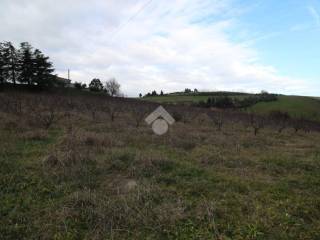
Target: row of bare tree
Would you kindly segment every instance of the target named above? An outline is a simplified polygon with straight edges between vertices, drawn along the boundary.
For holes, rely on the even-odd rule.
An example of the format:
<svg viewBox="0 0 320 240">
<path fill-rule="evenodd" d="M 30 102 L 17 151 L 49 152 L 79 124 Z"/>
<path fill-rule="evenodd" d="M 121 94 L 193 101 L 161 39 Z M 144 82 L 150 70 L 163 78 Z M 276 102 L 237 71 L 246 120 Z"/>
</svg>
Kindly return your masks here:
<svg viewBox="0 0 320 240">
<path fill-rule="evenodd" d="M 24 118 L 31 119 L 40 126 L 47 129 L 60 119 L 68 119 L 79 114 L 87 115 L 89 117 L 94 121 L 108 120 L 108 121 L 113 122 L 117 121 L 120 114 L 127 116 L 130 116 L 132 121 L 136 127 L 139 127 L 143 121 L 145 116 L 152 111 L 152 104 L 138 101 L 132 101 L 121 98 L 105 96 L 70 96 L 48 93 L 40 93 L 34 94 L 14 92 L 0 94 L 0 112 L 12 114 Z M 102 114 L 104 118 L 100 118 Z"/>
<path fill-rule="evenodd" d="M 62 119 L 72 119 L 80 114 L 88 117 L 94 122 L 107 120 L 111 122 L 118 121 L 120 115 L 126 118 L 136 127 L 140 127 L 144 121 L 145 117 L 153 111 L 157 106 L 157 104 L 139 100 L 113 97 L 103 96 L 70 96 L 54 93 L 39 93 L 35 94 L 18 92 L 7 92 L 0 94 L 0 112 L 10 113 L 21 117 L 21 119 L 29 119 L 32 123 L 41 127 L 47 129 L 57 122 Z M 184 123 L 195 123 L 200 115 L 205 115 L 216 127 L 219 132 L 226 126 L 231 126 L 236 124 L 240 124 L 245 127 L 253 129 L 253 134 L 258 135 L 262 128 L 270 127 L 280 133 L 289 128 L 293 128 L 295 132 L 302 130 L 306 132 L 313 131 L 320 131 L 320 127 L 319 123 L 302 118 L 291 118 L 289 114 L 277 111 L 273 112 L 266 116 L 249 113 L 234 111 L 214 111 L 207 109 L 183 106 L 166 105 L 165 108 L 171 113 L 175 120 Z"/>
</svg>

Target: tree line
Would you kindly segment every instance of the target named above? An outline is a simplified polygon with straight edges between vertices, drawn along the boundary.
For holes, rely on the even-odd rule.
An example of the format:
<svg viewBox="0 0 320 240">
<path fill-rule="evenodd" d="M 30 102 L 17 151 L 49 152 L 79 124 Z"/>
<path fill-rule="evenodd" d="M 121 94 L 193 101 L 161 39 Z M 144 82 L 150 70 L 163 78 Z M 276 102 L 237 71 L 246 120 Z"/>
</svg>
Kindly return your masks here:
<svg viewBox="0 0 320 240">
<path fill-rule="evenodd" d="M 237 98 L 237 97 L 233 98 L 228 96 L 216 96 L 210 97 L 205 101 L 200 101 L 196 106 L 210 108 L 212 107 L 214 108 L 229 109 L 234 109 L 238 108 L 238 109 L 251 107 L 252 106 L 260 102 L 266 102 L 277 101 L 278 99 L 277 95 L 273 94 L 270 94 L 264 91 L 259 94 L 257 94 L 250 96 L 241 98 Z"/>
<path fill-rule="evenodd" d="M 48 56 L 46 56 L 38 49 L 33 48 L 29 42 L 21 42 L 17 49 L 11 42 L 0 42 L 0 84 L 6 84 L 6 83 L 15 85 L 20 84 L 32 86 L 37 86 L 45 88 L 58 87 L 65 87 L 66 82 L 58 78 L 54 73 L 53 65 Z M 120 84 L 113 78 L 106 82 L 104 87 L 100 79 L 94 78 L 88 86 L 90 91 L 106 93 L 111 96 L 120 96 Z M 80 82 L 76 82 L 73 84 L 76 89 L 86 89 L 87 85 Z"/>
<path fill-rule="evenodd" d="M 21 42 L 18 49 L 10 42 L 0 42 L 0 84 L 9 83 L 16 85 L 17 83 L 21 84 L 34 85 L 48 87 L 52 86 L 56 83 L 58 84 L 57 78 L 53 74 L 54 70 L 53 65 L 49 60 L 49 57 L 44 55 L 39 49 L 34 49 L 29 42 Z"/>
<path fill-rule="evenodd" d="M 121 96 L 120 87 L 120 85 L 115 78 L 112 78 L 105 82 L 105 84 L 103 84 L 101 80 L 97 78 L 95 78 L 90 82 L 89 86 L 89 90 L 93 92 L 102 92 L 110 96 L 114 97 L 119 96 L 117 97 Z M 75 87 L 79 89 L 83 89 L 86 88 L 86 84 L 84 84 L 76 82 L 75 85 Z"/>
<path fill-rule="evenodd" d="M 153 92 L 149 92 L 143 97 L 157 96 L 164 96 L 165 95 L 163 91 L 161 90 L 159 94 L 158 94 L 156 90 L 151 91 Z M 139 97 L 142 97 L 142 95 L 140 92 Z"/>
<path fill-rule="evenodd" d="M 72 123 L 71 119 L 79 113 L 88 115 L 94 122 L 104 120 L 105 116 L 112 122 L 118 120 L 121 115 L 126 119 L 136 127 L 140 127 L 144 122 L 145 117 L 149 115 L 158 105 L 157 103 L 148 102 L 127 98 L 111 98 L 104 94 L 96 94 L 84 95 L 80 94 L 72 95 L 68 95 L 53 92 L 52 94 L 43 93 L 35 94 L 31 94 L 27 92 L 15 91 L 8 93 L 4 92 L 0 94 L 0 113 L 7 113 L 20 119 L 26 119 L 35 126 L 39 126 L 46 129 L 65 118 L 68 123 Z M 178 122 L 185 124 L 198 122 L 203 124 L 206 119 L 216 127 L 218 131 L 222 131 L 225 126 L 241 126 L 247 129 L 251 129 L 253 134 L 258 135 L 264 128 L 270 128 L 280 133 L 289 128 L 293 129 L 296 133 L 302 130 L 306 132 L 315 131 L 320 131 L 320 126 L 317 121 L 309 120 L 302 116 L 298 117 L 290 116 L 287 112 L 273 111 L 268 114 L 263 115 L 259 115 L 252 112 L 230 111 L 215 111 L 205 108 L 199 108 L 190 106 L 174 105 L 164 105 L 166 109 L 173 117 Z"/>
</svg>

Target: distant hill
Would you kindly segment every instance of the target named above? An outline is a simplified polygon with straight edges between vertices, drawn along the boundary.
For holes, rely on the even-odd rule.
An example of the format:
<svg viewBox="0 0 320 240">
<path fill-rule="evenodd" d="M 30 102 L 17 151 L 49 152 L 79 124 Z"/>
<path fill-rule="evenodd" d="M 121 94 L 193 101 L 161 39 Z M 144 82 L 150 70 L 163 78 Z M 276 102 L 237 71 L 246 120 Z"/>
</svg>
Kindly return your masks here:
<svg viewBox="0 0 320 240">
<path fill-rule="evenodd" d="M 235 97 L 239 98 L 249 96 L 254 94 L 236 92 L 218 91 L 216 92 L 208 92 L 188 93 L 178 92 L 166 94 L 162 96 L 147 96 L 142 99 L 145 100 L 162 103 L 196 103 L 200 101 L 206 101 L 209 97 L 216 96 L 224 96 Z"/>
<path fill-rule="evenodd" d="M 249 108 L 248 111 L 255 112 L 261 114 L 267 114 L 272 111 L 277 110 L 289 113 L 292 117 L 300 117 L 302 116 L 314 120 L 320 120 L 320 97 L 291 96 L 279 95 L 277 101 L 269 102 L 261 102 Z M 177 93 L 167 94 L 163 96 L 152 96 L 144 97 L 143 100 L 151 101 L 161 103 L 185 104 L 189 104 L 196 103 L 202 101 L 206 101 L 209 97 L 222 95 L 227 96 L 234 98 L 244 98 L 255 94 L 242 93 L 236 92 L 207 92 L 205 93 L 189 93 L 191 94 Z"/>
<path fill-rule="evenodd" d="M 278 101 L 270 102 L 262 102 L 255 105 L 250 109 L 255 112 L 264 114 L 274 110 L 278 110 L 288 112 L 291 116 L 296 117 L 300 117 L 302 116 L 314 120 L 320 120 L 320 99 L 310 97 L 296 96 L 279 96 Z"/>
</svg>

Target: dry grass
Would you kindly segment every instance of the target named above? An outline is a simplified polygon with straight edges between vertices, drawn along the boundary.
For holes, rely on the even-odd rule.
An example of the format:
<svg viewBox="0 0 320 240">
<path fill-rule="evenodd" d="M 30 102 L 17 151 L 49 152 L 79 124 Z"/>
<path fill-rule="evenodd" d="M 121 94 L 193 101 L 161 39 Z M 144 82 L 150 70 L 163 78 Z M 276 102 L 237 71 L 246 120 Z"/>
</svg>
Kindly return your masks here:
<svg viewBox="0 0 320 240">
<path fill-rule="evenodd" d="M 183 116 L 184 120 L 175 123 L 165 136 L 155 136 L 149 126 L 142 121 L 137 128 L 134 117 L 139 118 L 143 112 L 118 112 L 112 122 L 109 115 L 97 107 L 94 119 L 88 110 L 75 106 L 70 110 L 69 105 L 82 105 L 89 99 L 80 99 L 60 109 L 61 117 L 46 130 L 41 126 L 30 124 L 19 115 L 6 112 L 1 113 L 0 153 L 1 168 L 0 231 L 2 239 L 276 239 L 318 239 L 320 230 L 319 186 L 320 136 L 318 132 L 296 132 L 290 127 L 280 134 L 270 126 L 261 129 L 258 135 L 254 136 L 253 129 L 239 122 L 227 121 L 220 131 L 212 120 L 203 113 L 195 112 Z"/>
</svg>

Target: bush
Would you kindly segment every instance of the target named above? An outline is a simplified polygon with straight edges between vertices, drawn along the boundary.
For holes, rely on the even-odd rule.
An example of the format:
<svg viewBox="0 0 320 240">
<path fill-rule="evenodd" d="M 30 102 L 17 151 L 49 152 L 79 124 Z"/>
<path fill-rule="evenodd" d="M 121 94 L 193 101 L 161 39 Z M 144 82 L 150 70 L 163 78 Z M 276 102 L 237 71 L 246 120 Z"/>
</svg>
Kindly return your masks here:
<svg viewBox="0 0 320 240">
<path fill-rule="evenodd" d="M 75 88 L 81 90 L 86 88 L 86 84 L 82 84 L 81 82 L 75 82 L 74 85 Z"/>
<path fill-rule="evenodd" d="M 275 94 L 261 93 L 262 94 L 258 94 L 241 99 L 231 97 L 226 95 L 227 96 L 219 96 L 209 97 L 206 102 L 202 101 L 200 101 L 197 105 L 200 107 L 210 107 L 226 109 L 229 108 L 247 108 L 256 104 L 259 102 L 266 102 L 275 101 L 277 100 L 277 96 Z"/>
<path fill-rule="evenodd" d="M 90 91 L 99 92 L 103 90 L 103 85 L 100 80 L 101 79 L 94 79 L 90 82 L 89 87 Z"/>
</svg>

